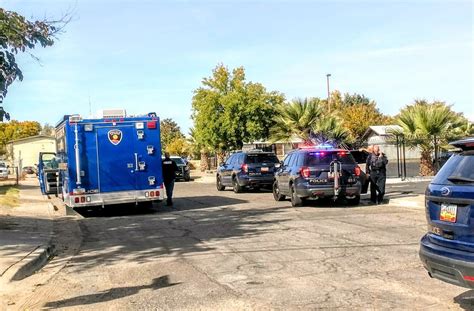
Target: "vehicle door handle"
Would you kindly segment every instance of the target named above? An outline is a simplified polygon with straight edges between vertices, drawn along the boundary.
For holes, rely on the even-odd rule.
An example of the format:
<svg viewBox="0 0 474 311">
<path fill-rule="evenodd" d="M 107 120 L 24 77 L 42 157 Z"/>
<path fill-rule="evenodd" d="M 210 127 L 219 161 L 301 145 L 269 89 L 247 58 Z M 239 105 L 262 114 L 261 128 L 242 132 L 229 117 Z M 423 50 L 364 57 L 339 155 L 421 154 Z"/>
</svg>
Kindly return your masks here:
<svg viewBox="0 0 474 311">
<path fill-rule="evenodd" d="M 135 171 L 138 171 L 139 167 L 138 169 L 138 154 L 136 153 L 134 153 L 135 159 Z"/>
</svg>

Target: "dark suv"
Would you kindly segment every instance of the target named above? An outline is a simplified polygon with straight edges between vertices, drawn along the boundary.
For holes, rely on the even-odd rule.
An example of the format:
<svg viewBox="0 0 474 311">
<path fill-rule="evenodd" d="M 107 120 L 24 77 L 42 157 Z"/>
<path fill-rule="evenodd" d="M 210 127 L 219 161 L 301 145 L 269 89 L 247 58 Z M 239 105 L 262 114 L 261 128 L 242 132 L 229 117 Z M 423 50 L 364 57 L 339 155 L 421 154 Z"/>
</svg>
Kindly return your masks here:
<svg viewBox="0 0 474 311">
<path fill-rule="evenodd" d="M 284 200 L 286 196 L 290 197 L 292 206 L 302 206 L 305 200 L 315 200 L 327 198 L 343 198 L 347 200 L 350 205 L 356 205 L 360 203 L 361 183 L 360 176 L 362 171 L 348 150 L 329 148 L 321 148 L 315 147 L 295 150 L 287 155 L 282 164 L 276 173 L 273 188 L 273 193 L 275 200 L 279 201 Z"/>
<path fill-rule="evenodd" d="M 261 187 L 268 187 L 270 188 L 273 183 L 274 174 L 276 166 L 279 166 L 279 161 L 277 157 L 274 153 L 258 151 L 248 151 L 244 152 L 238 152 L 233 154 L 223 163 L 219 167 L 217 171 L 216 182 L 217 189 L 220 191 L 224 190 L 226 186 L 231 186 L 236 193 L 242 192 L 246 188 L 250 188 L 257 189 Z"/>
<path fill-rule="evenodd" d="M 474 137 L 450 143 L 455 147 L 460 148 L 460 152 L 454 154 L 449 158 L 427 188 L 425 197 L 426 215 L 428 223 L 428 232 L 420 241 L 420 257 L 430 276 L 457 285 L 469 288 L 474 288 Z"/>
</svg>

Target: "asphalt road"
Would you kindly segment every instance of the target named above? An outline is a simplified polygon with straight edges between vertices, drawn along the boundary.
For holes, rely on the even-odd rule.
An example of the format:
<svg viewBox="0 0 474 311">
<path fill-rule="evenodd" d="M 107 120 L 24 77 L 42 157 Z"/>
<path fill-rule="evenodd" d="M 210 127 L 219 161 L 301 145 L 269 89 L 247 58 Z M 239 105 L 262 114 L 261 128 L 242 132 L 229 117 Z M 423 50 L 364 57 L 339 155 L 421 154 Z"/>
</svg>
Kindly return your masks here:
<svg viewBox="0 0 474 311">
<path fill-rule="evenodd" d="M 132 206 L 110 208 L 99 212 L 85 212 L 79 222 L 82 240 L 79 250 L 62 269 L 14 306 L 22 309 L 55 308 L 125 310 L 146 309 L 280 309 L 284 310 L 325 308 L 334 309 L 420 309 L 441 310 L 474 308 L 474 291 L 469 291 L 429 278 L 418 259 L 418 241 L 427 228 L 423 208 L 395 206 L 391 204 L 368 206 L 365 199 L 361 206 L 348 208 L 330 202 L 294 209 L 288 201 L 275 202 L 270 192 L 235 194 L 231 191 L 217 192 L 214 185 L 192 182 L 176 184 L 175 208 L 156 207 L 150 210 L 136 209 Z M 418 193 L 423 193 L 426 183 L 388 185 L 388 197 L 414 197 Z M 63 260 L 60 252 L 51 264 Z M 63 236 L 72 235 L 64 229 Z"/>
</svg>

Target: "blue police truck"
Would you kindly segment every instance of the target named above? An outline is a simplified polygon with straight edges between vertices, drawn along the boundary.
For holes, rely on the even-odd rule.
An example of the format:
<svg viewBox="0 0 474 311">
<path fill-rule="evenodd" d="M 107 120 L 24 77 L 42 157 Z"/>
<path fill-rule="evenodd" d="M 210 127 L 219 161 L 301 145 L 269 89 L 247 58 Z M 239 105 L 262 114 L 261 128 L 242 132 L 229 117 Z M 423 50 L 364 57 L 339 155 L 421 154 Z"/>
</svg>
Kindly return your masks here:
<svg viewBox="0 0 474 311">
<path fill-rule="evenodd" d="M 56 125 L 56 138 L 57 154 L 41 153 L 38 166 L 38 172 L 42 194 L 59 194 L 67 206 L 72 207 L 103 206 L 111 204 L 149 202 L 164 200 L 161 158 L 160 127 L 159 119 L 153 112 L 145 116 L 127 117 L 124 109 L 103 111 L 102 116 L 98 118 L 84 119 L 79 115 L 67 115 Z"/>
</svg>

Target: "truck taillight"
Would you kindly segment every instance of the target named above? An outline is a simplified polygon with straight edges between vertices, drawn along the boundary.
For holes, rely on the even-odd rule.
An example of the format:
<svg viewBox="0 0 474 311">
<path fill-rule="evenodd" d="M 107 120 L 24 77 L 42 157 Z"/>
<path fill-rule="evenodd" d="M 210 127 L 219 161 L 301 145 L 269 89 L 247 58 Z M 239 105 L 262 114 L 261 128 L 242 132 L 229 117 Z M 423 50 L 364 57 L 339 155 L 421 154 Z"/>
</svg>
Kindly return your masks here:
<svg viewBox="0 0 474 311">
<path fill-rule="evenodd" d="M 150 129 L 156 129 L 157 125 L 156 126 L 156 121 L 151 121 L 147 122 L 147 128 Z"/>
<path fill-rule="evenodd" d="M 154 191 L 150 191 L 150 197 L 154 197 L 155 196 L 155 192 Z"/>
<path fill-rule="evenodd" d="M 248 165 L 247 164 L 243 164 L 241 167 L 241 169 L 244 173 L 248 173 Z"/>
<path fill-rule="evenodd" d="M 354 170 L 354 172 L 356 176 L 360 176 L 361 172 L 361 170 L 359 166 L 356 166 Z"/>
<path fill-rule="evenodd" d="M 160 196 L 160 192 L 158 191 L 155 192 L 157 198 L 158 197 Z"/>
<path fill-rule="evenodd" d="M 309 178 L 310 176 L 310 168 L 308 167 L 302 167 L 300 170 L 300 175 L 304 178 Z"/>
<path fill-rule="evenodd" d="M 82 204 L 83 203 L 87 200 L 86 199 L 85 197 L 81 197 L 80 199 Z"/>
<path fill-rule="evenodd" d="M 80 198 L 79 197 L 75 197 L 74 200 L 75 203 L 79 203 L 80 202 Z"/>
</svg>

